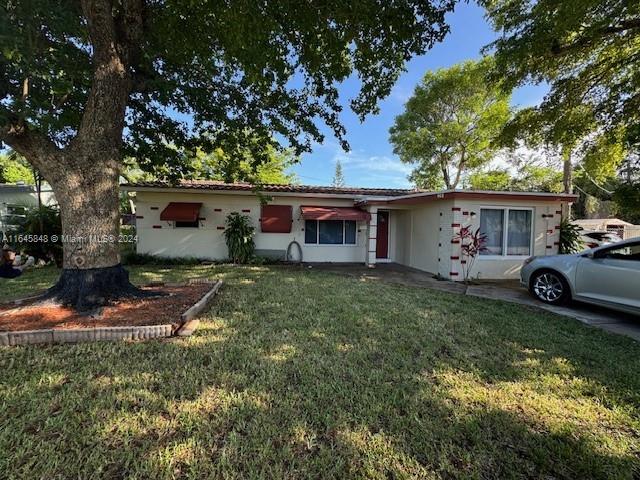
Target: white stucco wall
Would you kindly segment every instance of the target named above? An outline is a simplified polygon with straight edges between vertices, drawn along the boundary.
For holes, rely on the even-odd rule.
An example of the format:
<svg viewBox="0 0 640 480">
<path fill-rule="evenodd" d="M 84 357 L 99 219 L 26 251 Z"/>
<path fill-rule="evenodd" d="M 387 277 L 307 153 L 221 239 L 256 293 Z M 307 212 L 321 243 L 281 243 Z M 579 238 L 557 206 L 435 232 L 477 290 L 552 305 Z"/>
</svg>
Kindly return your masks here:
<svg viewBox="0 0 640 480">
<path fill-rule="evenodd" d="M 257 250 L 285 250 L 291 241 L 295 240 L 302 246 L 304 262 L 364 262 L 366 247 L 366 222 L 357 222 L 356 245 L 304 245 L 304 221 L 301 217 L 300 205 L 335 206 L 353 207 L 353 199 L 331 198 L 315 198 L 273 195 L 268 204 L 293 205 L 293 223 L 291 233 L 261 233 L 260 228 L 260 202 L 257 196 L 250 194 L 159 192 L 138 191 L 136 195 L 136 206 L 138 240 L 137 252 L 169 257 L 193 257 L 219 260 L 228 258 L 228 253 L 223 234 L 223 229 L 226 216 L 234 210 L 250 217 L 256 229 L 255 242 Z M 160 221 L 160 214 L 169 202 L 203 202 L 199 215 L 206 220 L 200 221 L 200 228 L 173 228 L 173 222 Z"/>
<path fill-rule="evenodd" d="M 439 273 L 439 258 L 448 252 L 448 245 L 440 245 L 443 233 L 439 229 L 444 224 L 446 225 L 451 203 L 451 200 L 440 200 L 411 207 L 409 211 L 411 230 L 411 236 L 409 260 L 408 265 L 418 269 L 433 273 Z"/>
<path fill-rule="evenodd" d="M 470 225 L 475 231 L 480 225 L 480 208 L 502 208 L 506 207 L 519 208 L 531 208 L 533 221 L 532 236 L 532 256 L 557 255 L 558 249 L 559 232 L 556 227 L 560 225 L 561 215 L 561 202 L 522 200 L 464 200 L 459 198 L 454 200 L 453 207 L 460 209 L 453 211 L 454 217 L 452 224 Z M 491 256 L 479 255 L 476 260 L 471 271 L 471 278 L 490 279 L 518 279 L 523 260 L 531 255 L 515 256 Z M 461 262 L 463 258 L 460 252 L 459 245 L 452 244 L 450 271 L 459 273 L 451 279 L 462 280 L 463 271 Z M 443 242 L 448 240 L 447 235 L 451 238 L 451 232 L 443 236 Z M 459 230 L 454 227 L 454 232 Z"/>
<path fill-rule="evenodd" d="M 284 251 L 293 239 L 302 246 L 304 262 L 367 262 L 367 250 L 373 251 L 367 263 L 375 263 L 375 210 L 389 210 L 389 260 L 455 280 L 463 280 L 463 260 L 459 245 L 451 241 L 459 231 L 459 225 L 470 225 L 474 230 L 480 226 L 480 208 L 532 208 L 533 227 L 532 242 L 532 255 L 549 255 L 557 253 L 561 205 L 560 201 L 536 201 L 529 199 L 501 200 L 439 199 L 416 205 L 368 206 L 374 215 L 369 236 L 366 222 L 358 222 L 356 246 L 304 245 L 304 222 L 300 213 L 300 205 L 336 206 L 353 207 L 354 197 L 337 198 L 322 196 L 273 195 L 270 204 L 289 205 L 293 206 L 293 222 L 291 234 L 264 233 L 260 232 L 260 202 L 257 196 L 248 193 L 188 192 L 165 191 L 161 192 L 138 191 L 136 198 L 137 212 L 138 252 L 170 257 L 188 256 L 211 259 L 227 259 L 228 255 L 223 234 L 225 218 L 230 212 L 237 211 L 249 216 L 256 228 L 255 243 L 258 251 L 271 250 Z M 470 276 L 485 279 L 518 278 L 523 259 L 528 256 L 477 257 Z M 202 202 L 200 228 L 174 228 L 173 222 L 160 222 L 160 214 L 169 202 Z"/>
</svg>

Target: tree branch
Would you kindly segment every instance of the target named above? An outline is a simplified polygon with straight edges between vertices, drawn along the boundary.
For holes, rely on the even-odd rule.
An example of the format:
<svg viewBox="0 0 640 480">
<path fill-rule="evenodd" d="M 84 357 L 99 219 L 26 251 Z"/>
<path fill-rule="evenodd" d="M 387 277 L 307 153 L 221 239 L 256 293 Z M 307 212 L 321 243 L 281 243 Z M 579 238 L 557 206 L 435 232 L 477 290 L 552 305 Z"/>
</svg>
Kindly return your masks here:
<svg viewBox="0 0 640 480">
<path fill-rule="evenodd" d="M 640 18 L 632 18 L 618 21 L 616 24 L 603 27 L 592 32 L 585 32 L 588 34 L 573 42 L 563 45 L 555 43 L 551 47 L 551 52 L 556 55 L 564 54 L 568 51 L 577 48 L 585 47 L 596 42 L 602 38 L 631 30 L 640 29 Z"/>
<path fill-rule="evenodd" d="M 138 49 L 142 37 L 143 21 L 143 0 L 124 0 L 119 13 L 114 18 L 112 1 L 108 0 L 82 0 L 82 12 L 86 18 L 90 37 L 94 52 L 93 56 L 94 70 L 92 85 L 76 138 L 73 144 L 74 149 L 78 144 L 87 146 L 95 152 L 117 149 L 121 146 L 125 111 L 132 85 L 130 63 Z"/>
<path fill-rule="evenodd" d="M 30 128 L 26 121 L 4 107 L 0 106 L 0 115 L 6 118 L 8 121 L 0 125 L 0 141 L 6 144 L 25 158 L 31 165 L 39 170 L 49 181 L 53 181 L 52 177 L 56 177 L 59 169 L 57 165 L 57 161 L 60 150 L 46 135 L 34 129 Z"/>
</svg>

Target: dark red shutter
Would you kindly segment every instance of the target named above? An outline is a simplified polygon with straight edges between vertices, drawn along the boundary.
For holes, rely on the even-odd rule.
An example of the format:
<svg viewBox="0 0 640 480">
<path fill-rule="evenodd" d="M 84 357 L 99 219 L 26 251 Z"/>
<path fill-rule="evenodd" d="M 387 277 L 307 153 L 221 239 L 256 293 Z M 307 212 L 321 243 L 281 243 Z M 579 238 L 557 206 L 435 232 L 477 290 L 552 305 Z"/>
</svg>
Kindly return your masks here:
<svg viewBox="0 0 640 480">
<path fill-rule="evenodd" d="M 292 205 L 263 205 L 261 209 L 261 231 L 264 233 L 290 233 L 292 229 Z"/>
</svg>

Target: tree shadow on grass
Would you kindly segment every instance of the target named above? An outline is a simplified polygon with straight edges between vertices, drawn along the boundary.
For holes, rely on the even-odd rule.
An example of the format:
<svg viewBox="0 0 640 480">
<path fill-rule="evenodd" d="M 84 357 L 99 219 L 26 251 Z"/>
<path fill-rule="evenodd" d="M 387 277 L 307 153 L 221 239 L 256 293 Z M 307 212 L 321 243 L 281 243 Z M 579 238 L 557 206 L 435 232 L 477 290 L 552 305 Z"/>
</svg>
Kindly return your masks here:
<svg viewBox="0 0 640 480">
<path fill-rule="evenodd" d="M 574 324 L 555 324 L 557 317 L 526 312 L 514 306 L 498 308 L 491 302 L 414 289 L 372 285 L 317 273 L 268 269 L 229 275 L 214 309 L 195 336 L 186 340 L 132 344 L 101 344 L 1 350 L 3 377 L 0 401 L 11 413 L 0 433 L 0 450 L 11 453 L 0 460 L 0 471 L 10 471 L 17 478 L 45 476 L 96 478 L 316 477 L 329 478 L 367 477 L 516 478 L 631 478 L 638 465 L 638 380 L 629 377 L 636 369 L 640 351 L 635 344 Z"/>
</svg>

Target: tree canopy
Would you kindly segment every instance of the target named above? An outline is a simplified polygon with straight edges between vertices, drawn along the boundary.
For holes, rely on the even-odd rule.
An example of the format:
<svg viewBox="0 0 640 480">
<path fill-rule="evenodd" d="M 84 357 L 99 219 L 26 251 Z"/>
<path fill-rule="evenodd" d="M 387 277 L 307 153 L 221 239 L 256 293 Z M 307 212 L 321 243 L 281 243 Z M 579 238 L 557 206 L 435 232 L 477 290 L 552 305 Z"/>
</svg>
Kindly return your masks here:
<svg viewBox="0 0 640 480">
<path fill-rule="evenodd" d="M 345 186 L 345 180 L 343 170 L 342 163 L 338 160 L 335 165 L 335 167 L 334 176 L 332 180 L 332 184 L 335 188 L 336 187 L 340 188 Z"/>
<path fill-rule="evenodd" d="M 527 136 L 561 148 L 565 157 L 565 190 L 571 190 L 571 154 L 580 158 L 580 167 L 598 177 L 615 172 L 626 154 L 622 148 L 626 130 L 640 123 L 640 3 L 614 0 L 575 0 L 560 2 L 553 0 L 481 0 L 487 11 L 487 16 L 501 36 L 485 48 L 495 56 L 494 79 L 498 79 L 507 91 L 526 84 L 547 82 L 550 86 L 550 91 L 539 105 L 521 111 L 505 131 L 507 137 Z"/>
<path fill-rule="evenodd" d="M 406 104 L 404 113 L 398 116 L 390 132 L 390 139 L 394 146 L 394 151 L 402 161 L 416 166 L 410 178 L 421 188 L 457 188 L 464 174 L 487 164 L 499 150 L 494 141 L 510 117 L 509 96 L 498 84 L 487 83 L 486 77 L 493 65 L 493 60 L 488 57 L 478 61 L 467 61 L 448 68 L 426 73 L 422 81 Z"/>
<path fill-rule="evenodd" d="M 560 2 L 553 0 L 482 0 L 482 4 L 487 8 L 487 16 L 501 36 L 486 48 L 496 56 L 495 72 L 507 89 L 530 83 L 549 82 L 552 89 L 539 108 L 544 111 L 567 112 L 585 104 L 592 111 L 599 126 L 608 130 L 637 123 L 640 116 L 640 2 L 612 0 L 576 0 Z"/>
<path fill-rule="evenodd" d="M 292 150 L 281 150 L 268 146 L 265 155 L 266 159 L 256 162 L 250 151 L 246 150 L 241 158 L 232 158 L 220 148 L 215 149 L 212 153 L 205 153 L 201 150 L 197 150 L 194 156 L 184 161 L 181 177 L 188 180 L 213 180 L 231 182 L 246 182 L 254 184 L 258 187 L 262 184 L 288 184 L 297 183 L 296 174 L 286 171 L 298 161 Z M 143 170 L 135 158 L 125 158 L 122 175 L 127 182 L 152 181 L 166 181 L 175 176 L 175 168 L 170 165 L 155 165 L 149 170 Z M 230 162 L 234 163 L 233 169 L 227 166 Z"/>
<path fill-rule="evenodd" d="M 562 173 L 555 168 L 547 166 L 526 165 L 515 172 L 511 172 L 506 168 L 500 168 L 483 171 L 473 172 L 469 177 L 468 184 L 471 189 L 476 190 L 517 191 L 546 192 L 554 192 L 558 193 L 562 191 Z"/>
<path fill-rule="evenodd" d="M 423 53 L 448 33 L 443 15 L 453 8 L 454 2 L 403 1 L 394 3 L 366 0 L 347 2 L 195 2 L 180 0 L 162 2 L 137 0 L 68 2 L 32 1 L 4 2 L 0 19 L 0 87 L 2 140 L 8 141 L 9 128 L 22 120 L 62 148 L 71 143 L 78 133 L 99 65 L 113 45 L 127 72 L 128 97 L 124 122 L 124 155 L 135 156 L 144 169 L 155 164 L 173 165 L 178 177 L 185 161 L 194 156 L 196 147 L 208 152 L 221 147 L 231 159 L 242 158 L 243 149 L 252 148 L 256 159 L 267 160 L 265 145 L 277 146 L 276 133 L 299 153 L 323 138 L 316 120 L 324 121 L 345 146 L 344 129 L 338 118 L 341 109 L 336 84 L 356 73 L 362 86 L 349 105 L 361 118 L 376 110 L 377 100 L 387 95 L 409 57 Z M 99 93 L 97 102 L 105 101 L 106 92 Z M 227 167 L 239 168 L 241 159 Z"/>
</svg>

